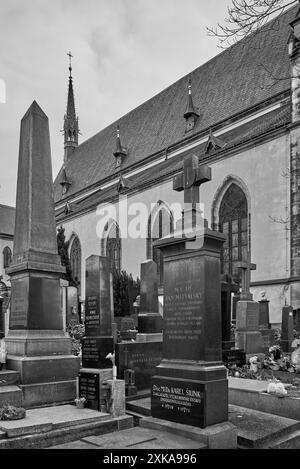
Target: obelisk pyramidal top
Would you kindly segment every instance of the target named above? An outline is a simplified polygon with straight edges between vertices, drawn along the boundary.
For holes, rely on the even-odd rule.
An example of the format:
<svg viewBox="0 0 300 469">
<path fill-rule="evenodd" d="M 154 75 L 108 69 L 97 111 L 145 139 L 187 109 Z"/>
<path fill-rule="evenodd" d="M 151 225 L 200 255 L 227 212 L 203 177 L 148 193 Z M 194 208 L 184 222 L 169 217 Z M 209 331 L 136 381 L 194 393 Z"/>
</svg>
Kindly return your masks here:
<svg viewBox="0 0 300 469">
<path fill-rule="evenodd" d="M 50 143 L 48 118 L 35 100 L 24 116 L 21 123 L 18 174 L 16 208 L 16 217 L 14 239 L 14 252 L 13 263 L 8 271 L 15 272 L 23 268 L 28 269 L 48 270 L 61 272 L 63 271 L 57 249 L 55 216 L 54 211 L 53 186 Z"/>
<path fill-rule="evenodd" d="M 10 330 L 26 329 L 31 330 L 62 330 L 62 315 L 60 303 L 60 293 L 59 280 L 61 273 L 65 272 L 58 254 L 56 235 L 50 142 L 48 118 L 36 102 L 34 101 L 24 116 L 21 122 L 16 207 L 16 215 L 14 239 L 14 252 L 13 261 L 7 272 L 11 278 L 12 300 L 11 298 Z"/>
</svg>

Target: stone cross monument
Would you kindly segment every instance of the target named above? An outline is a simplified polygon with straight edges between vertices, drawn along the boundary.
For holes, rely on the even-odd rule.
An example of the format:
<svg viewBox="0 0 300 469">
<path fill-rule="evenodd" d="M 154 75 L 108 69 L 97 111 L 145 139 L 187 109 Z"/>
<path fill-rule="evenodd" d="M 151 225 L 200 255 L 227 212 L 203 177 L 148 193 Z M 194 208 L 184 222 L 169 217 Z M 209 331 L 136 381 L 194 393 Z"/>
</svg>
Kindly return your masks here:
<svg viewBox="0 0 300 469">
<path fill-rule="evenodd" d="M 11 305 L 9 331 L 5 340 L 8 353 L 8 367 L 20 373 L 25 408 L 33 406 L 71 400 L 75 399 L 76 381 L 79 365 L 78 359 L 71 354 L 71 340 L 63 329 L 60 293 L 60 276 L 64 272 L 57 249 L 50 143 L 48 119 L 35 100 L 26 113 L 21 122 L 16 207 L 16 216 L 14 238 L 14 254 L 12 263 L 7 271 L 11 280 Z"/>
<path fill-rule="evenodd" d="M 222 362 L 220 250 L 225 239 L 224 235 L 206 228 L 194 231 L 193 236 L 186 236 L 186 232 L 180 237 L 169 236 L 156 241 L 156 246 L 162 250 L 164 259 L 164 305 L 163 350 L 162 362 L 156 368 L 155 375 L 152 379 L 151 394 L 151 413 L 152 417 L 202 428 L 216 424 L 222 424 L 229 438 L 236 444 L 236 434 L 228 420 L 228 386 L 226 369 Z M 197 157 L 188 157 L 184 162 L 184 175 L 174 178 L 174 190 L 186 189 L 185 200 L 193 205 L 199 201 L 199 184 L 210 180 L 210 170 L 207 166 L 199 167 Z"/>
</svg>

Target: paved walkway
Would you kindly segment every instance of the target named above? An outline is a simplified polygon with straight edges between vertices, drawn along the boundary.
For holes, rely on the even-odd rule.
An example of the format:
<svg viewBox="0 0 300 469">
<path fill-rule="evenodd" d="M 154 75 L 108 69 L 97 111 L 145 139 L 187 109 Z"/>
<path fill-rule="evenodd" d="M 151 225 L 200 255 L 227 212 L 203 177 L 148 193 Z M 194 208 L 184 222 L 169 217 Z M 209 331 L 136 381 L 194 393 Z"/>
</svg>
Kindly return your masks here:
<svg viewBox="0 0 300 469">
<path fill-rule="evenodd" d="M 204 445 L 196 441 L 189 439 L 180 436 L 154 430 L 138 427 L 134 427 L 134 428 L 104 435 L 85 437 L 79 440 L 51 447 L 48 449 L 184 449 L 199 449 L 204 448 Z"/>
</svg>

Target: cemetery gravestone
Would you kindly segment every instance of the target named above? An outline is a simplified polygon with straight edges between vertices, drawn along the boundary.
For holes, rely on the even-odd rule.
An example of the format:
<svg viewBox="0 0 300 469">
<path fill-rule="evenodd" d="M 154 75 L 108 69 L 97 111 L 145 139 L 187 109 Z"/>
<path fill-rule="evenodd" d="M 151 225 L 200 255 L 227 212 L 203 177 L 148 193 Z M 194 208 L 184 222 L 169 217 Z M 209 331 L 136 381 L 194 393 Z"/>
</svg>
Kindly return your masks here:
<svg viewBox="0 0 300 469">
<path fill-rule="evenodd" d="M 236 344 L 237 348 L 243 349 L 246 354 L 253 354 L 263 352 L 263 346 L 261 333 L 259 331 L 259 302 L 253 301 L 253 297 L 250 291 L 250 274 L 251 270 L 255 270 L 256 266 L 255 264 L 251 264 L 250 259 L 250 254 L 248 251 L 248 257 L 247 262 L 243 261 L 236 265 L 242 269 L 242 290 L 240 294 L 240 299 L 237 304 L 236 319 Z"/>
<path fill-rule="evenodd" d="M 52 403 L 72 401 L 75 397 L 79 360 L 71 354 L 71 340 L 63 329 L 60 290 L 60 276 L 65 270 L 61 263 L 57 248 L 53 193 L 52 168 L 48 119 L 35 100 L 21 121 L 21 130 L 19 156 L 13 262 L 7 270 L 11 281 L 11 307 L 8 333 L 5 342 L 8 354 L 7 367 L 20 373 L 24 404 L 25 408 Z"/>
<path fill-rule="evenodd" d="M 292 351 L 291 345 L 294 338 L 293 329 L 293 310 L 291 306 L 284 306 L 282 309 L 282 316 L 281 339 L 281 347 L 283 352 L 288 353 Z"/>
<path fill-rule="evenodd" d="M 85 336 L 82 340 L 82 368 L 80 374 L 79 389 L 85 389 L 87 381 L 94 379 L 94 387 L 99 385 L 97 392 L 93 388 L 93 393 L 95 399 L 90 398 L 91 405 L 96 406 L 99 410 L 104 404 L 104 400 L 101 394 L 101 389 L 106 381 L 112 378 L 112 362 L 105 357 L 114 351 L 114 342 L 112 334 L 111 288 L 110 283 L 110 275 L 108 259 L 105 257 L 93 255 L 86 259 L 86 296 L 85 319 Z M 95 400 L 98 395 L 100 401 L 95 405 Z M 97 374 L 99 379 L 91 378 Z"/>
<path fill-rule="evenodd" d="M 221 303 L 222 325 L 222 358 L 224 363 L 229 364 L 235 364 L 238 366 L 243 366 L 246 362 L 245 350 L 235 348 L 235 340 L 232 340 L 231 335 L 231 307 L 232 293 L 237 293 L 239 290 L 239 285 L 234 282 L 231 276 L 227 274 L 223 274 L 221 280 Z"/>
<path fill-rule="evenodd" d="M 157 341 L 162 341 L 162 317 L 159 312 L 158 295 L 158 283 L 157 264 L 152 260 L 147 260 L 141 264 L 141 275 L 140 298 L 140 312 L 138 316 L 138 333 L 136 339 L 138 342 Z"/>
<path fill-rule="evenodd" d="M 151 415 L 158 418 L 202 428 L 228 420 L 228 386 L 226 369 L 222 362 L 221 323 L 220 258 L 220 250 L 225 238 L 221 233 L 210 230 L 205 226 L 200 233 L 195 232 L 189 236 L 169 237 L 157 241 L 156 245 L 162 250 L 164 258 L 164 318 L 163 341 L 163 358 L 161 363 L 156 369 L 156 375 L 152 378 L 151 401 Z M 178 177 L 174 183 L 175 190 L 180 190 L 183 184 L 185 191 L 185 202 L 194 202 L 186 199 L 196 192 L 192 189 L 194 182 L 196 187 L 210 179 L 202 176 L 211 173 L 205 165 L 200 168 L 196 167 L 196 157 L 187 157 L 184 166 L 184 174 L 178 189 Z M 190 248 L 193 244 L 195 249 Z"/>
<path fill-rule="evenodd" d="M 264 352 L 267 352 L 274 343 L 275 339 L 275 330 L 270 328 L 269 313 L 269 301 L 265 297 L 265 293 L 263 293 L 263 298 L 259 302 L 259 328 L 262 338 L 262 348 Z"/>
</svg>

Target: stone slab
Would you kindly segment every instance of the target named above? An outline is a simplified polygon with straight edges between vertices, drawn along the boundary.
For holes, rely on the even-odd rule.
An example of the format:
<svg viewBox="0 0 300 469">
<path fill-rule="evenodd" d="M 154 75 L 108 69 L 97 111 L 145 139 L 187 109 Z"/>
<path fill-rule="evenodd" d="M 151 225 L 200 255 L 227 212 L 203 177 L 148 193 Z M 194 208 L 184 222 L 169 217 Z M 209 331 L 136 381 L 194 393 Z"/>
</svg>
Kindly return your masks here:
<svg viewBox="0 0 300 469">
<path fill-rule="evenodd" d="M 253 392 L 266 392 L 269 383 L 266 381 L 247 379 L 240 378 L 228 377 L 228 388 L 231 389 L 236 389 L 245 390 Z"/>
<path fill-rule="evenodd" d="M 102 369 L 107 368 L 111 368 L 112 364 L 110 360 L 105 358 L 109 353 L 113 353 L 114 347 L 114 341 L 112 336 L 110 337 L 85 337 L 81 339 L 82 345 L 82 366 L 86 368 L 98 368 Z"/>
<path fill-rule="evenodd" d="M 163 333 L 152 333 L 144 334 L 138 333 L 136 336 L 136 342 L 140 343 L 153 342 L 162 342 L 163 338 Z"/>
<path fill-rule="evenodd" d="M 98 412 L 90 409 L 78 409 L 74 406 L 70 405 L 65 405 L 63 406 L 56 406 L 33 409 L 27 410 L 25 419 L 12 421 L 0 421 L 0 430 L 6 433 L 7 438 L 16 437 L 34 433 L 49 431 L 56 428 L 60 428 L 64 426 L 73 426 L 79 423 L 88 423 L 101 420 L 110 419 L 110 414 Z"/>
<path fill-rule="evenodd" d="M 110 389 L 112 401 L 110 409 L 110 413 L 113 418 L 125 415 L 125 381 L 123 380 L 118 379 L 114 379 L 112 380 L 108 380 L 107 383 Z"/>
<path fill-rule="evenodd" d="M 229 422 L 225 422 L 207 427 L 208 428 L 202 429 L 197 428 L 184 424 L 171 422 L 151 417 L 144 417 L 140 422 L 141 427 L 155 429 L 153 430 L 163 431 L 174 434 L 197 441 L 205 445 L 210 449 L 235 449 L 237 446 L 237 431 L 235 426 Z"/>
<path fill-rule="evenodd" d="M 236 327 L 237 331 L 257 331 L 259 327 L 259 303 L 254 301 L 238 301 L 237 305 L 236 320 Z"/>
<path fill-rule="evenodd" d="M 270 441 L 280 436 L 286 435 L 300 428 L 300 421 L 289 419 L 283 417 L 238 406 L 230 405 L 229 408 L 229 421 L 238 428 L 238 442 L 239 444 L 249 448 L 258 448 Z"/>
<path fill-rule="evenodd" d="M 236 334 L 236 347 L 244 350 L 246 354 L 256 354 L 262 352 L 263 344 L 261 333 L 258 331 L 248 331 L 250 332 L 242 331 L 237 331 Z"/>
</svg>

